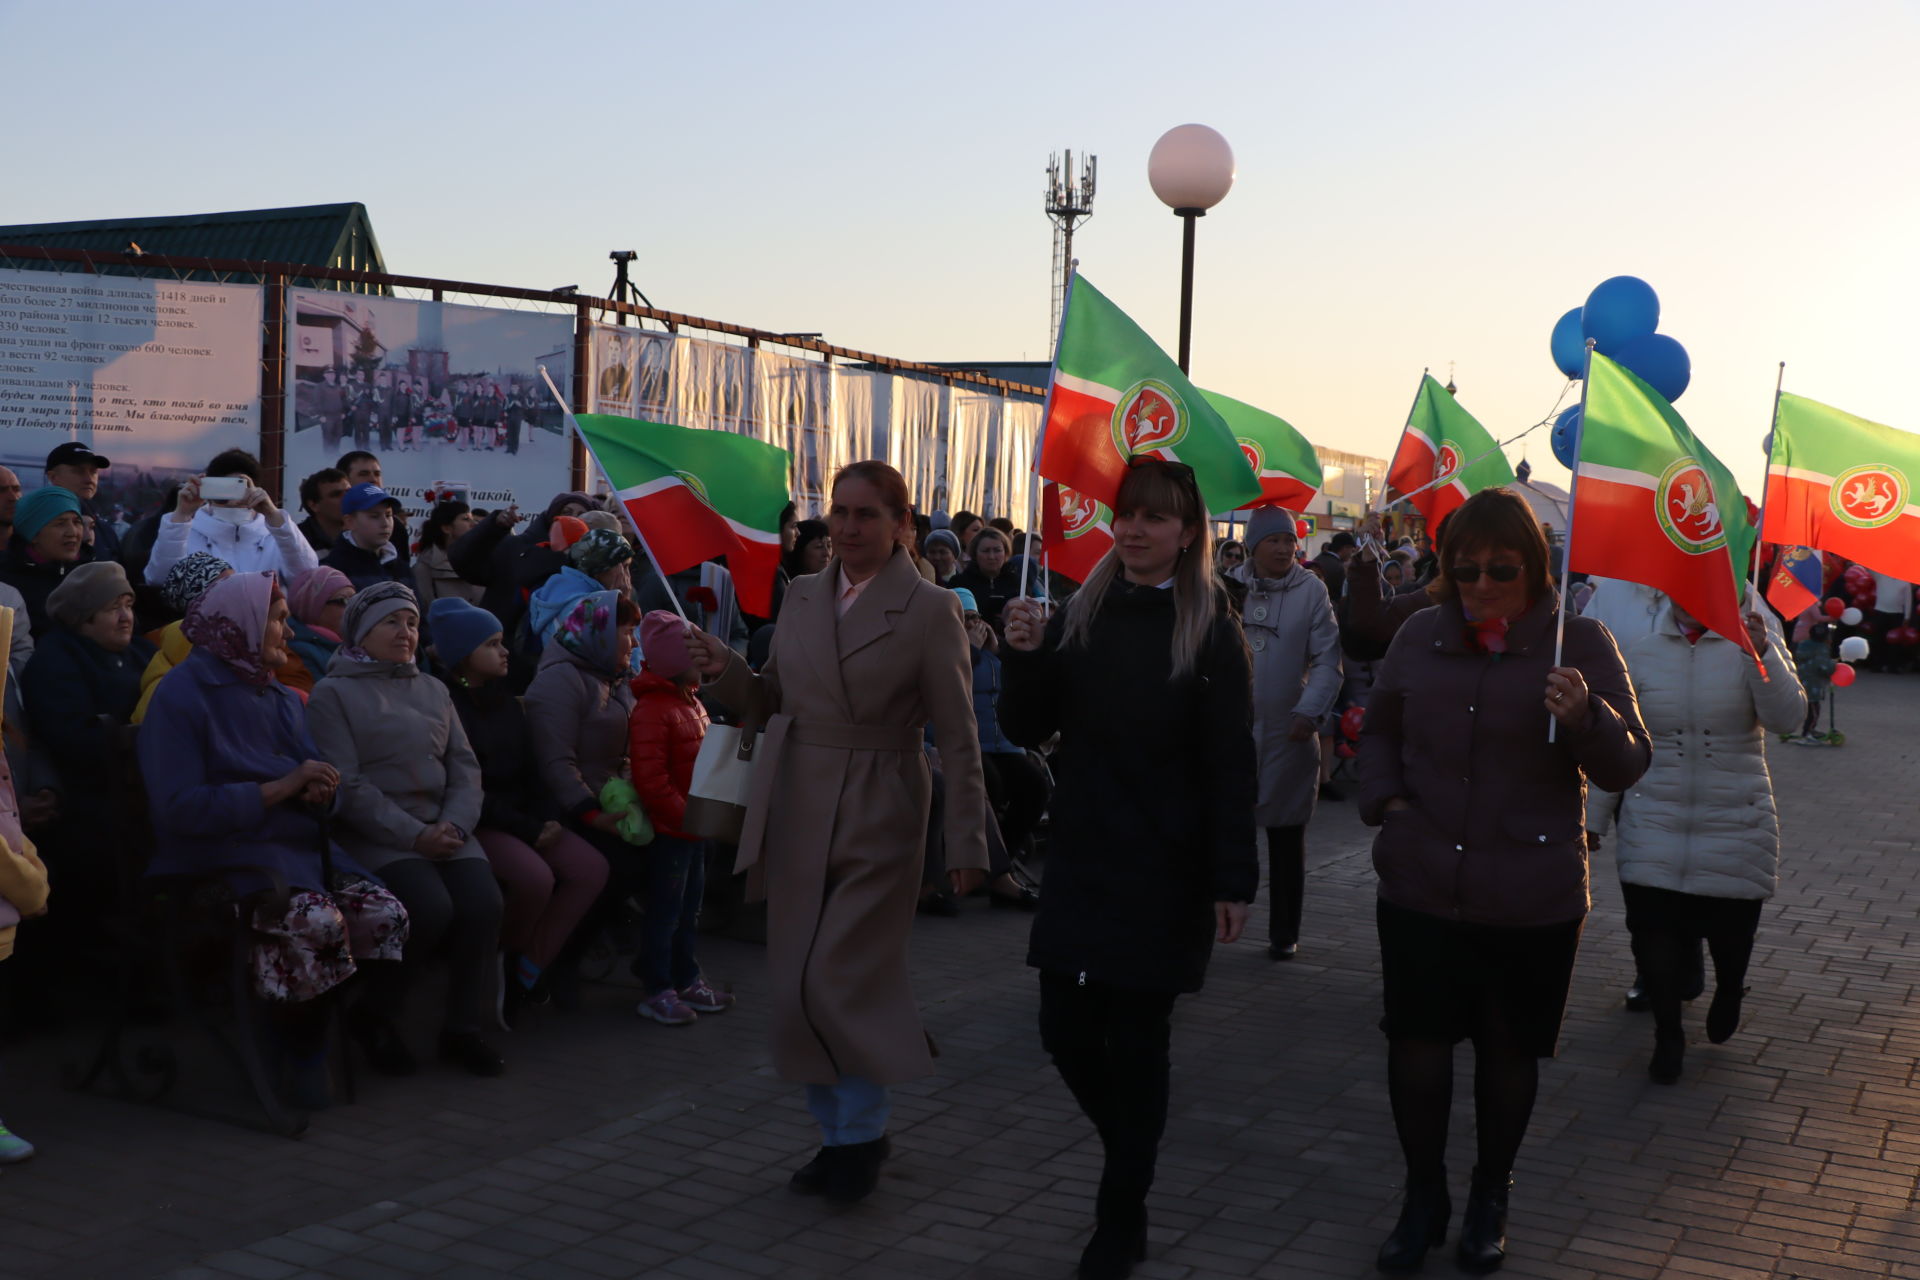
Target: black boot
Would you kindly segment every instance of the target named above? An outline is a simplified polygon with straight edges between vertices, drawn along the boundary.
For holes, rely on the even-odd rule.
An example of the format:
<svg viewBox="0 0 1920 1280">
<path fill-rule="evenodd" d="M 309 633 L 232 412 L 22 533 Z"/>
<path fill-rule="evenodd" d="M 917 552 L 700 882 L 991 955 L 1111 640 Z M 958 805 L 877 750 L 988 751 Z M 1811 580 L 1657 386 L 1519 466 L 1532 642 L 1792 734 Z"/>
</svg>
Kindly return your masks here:
<svg viewBox="0 0 1920 1280">
<path fill-rule="evenodd" d="M 825 1193 L 827 1198 L 838 1203 L 854 1203 L 864 1199 L 876 1188 L 881 1168 L 890 1151 L 889 1139 L 883 1136 L 870 1142 L 844 1145 L 835 1149 L 835 1154 L 826 1171 Z"/>
<path fill-rule="evenodd" d="M 797 1194 L 806 1195 L 824 1194 L 829 1184 L 831 1170 L 835 1161 L 835 1154 L 842 1148 L 822 1146 L 816 1152 L 812 1159 L 793 1174 L 789 1182 L 789 1189 Z"/>
<path fill-rule="evenodd" d="M 1421 1184 L 1408 1183 L 1404 1205 L 1395 1228 L 1379 1250 L 1376 1261 L 1379 1269 L 1391 1272 L 1410 1272 L 1418 1269 L 1431 1247 L 1445 1242 L 1451 1215 L 1450 1197 L 1443 1177 L 1440 1181 Z"/>
<path fill-rule="evenodd" d="M 1079 1272 L 1080 1280 L 1125 1280 L 1135 1264 L 1145 1259 L 1147 1242 L 1147 1216 L 1145 1198 L 1154 1178 L 1154 1153 L 1115 1154 L 1110 1144 L 1096 1201 L 1096 1230 L 1082 1254 Z"/>
<path fill-rule="evenodd" d="M 1648 1066 L 1649 1077 L 1656 1083 L 1669 1084 L 1676 1083 L 1682 1072 L 1686 1042 L 1683 1034 L 1677 1030 L 1661 1030 L 1656 1032 L 1656 1045 Z"/>
<path fill-rule="evenodd" d="M 1744 989 L 1739 983 L 1717 985 L 1706 1019 L 1706 1028 L 1709 1040 L 1716 1044 L 1725 1043 L 1739 1028 L 1741 1017 Z"/>
<path fill-rule="evenodd" d="M 1511 1177 L 1509 1173 L 1489 1175 L 1475 1168 L 1456 1253 L 1457 1264 L 1468 1273 L 1483 1275 L 1496 1270 L 1504 1263 Z"/>
</svg>

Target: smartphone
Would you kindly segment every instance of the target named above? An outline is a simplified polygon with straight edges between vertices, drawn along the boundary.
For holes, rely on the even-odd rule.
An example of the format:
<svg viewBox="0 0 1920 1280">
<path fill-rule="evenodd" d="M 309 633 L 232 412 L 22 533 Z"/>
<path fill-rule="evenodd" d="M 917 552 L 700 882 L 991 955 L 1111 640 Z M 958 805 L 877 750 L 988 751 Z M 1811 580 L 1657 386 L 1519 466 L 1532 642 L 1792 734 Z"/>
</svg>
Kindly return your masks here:
<svg viewBox="0 0 1920 1280">
<path fill-rule="evenodd" d="M 204 477 L 199 484 L 199 492 L 202 499 L 209 502 L 232 502 L 244 499 L 250 487 L 248 480 L 242 476 L 224 476 L 220 477 Z"/>
</svg>

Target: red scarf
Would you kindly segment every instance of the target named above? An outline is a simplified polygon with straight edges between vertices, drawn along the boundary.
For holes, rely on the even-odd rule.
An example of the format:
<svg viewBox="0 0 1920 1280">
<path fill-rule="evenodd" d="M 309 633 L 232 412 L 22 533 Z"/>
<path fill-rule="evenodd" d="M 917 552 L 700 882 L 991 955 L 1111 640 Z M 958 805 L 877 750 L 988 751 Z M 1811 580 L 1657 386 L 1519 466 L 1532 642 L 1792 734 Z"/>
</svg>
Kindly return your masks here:
<svg viewBox="0 0 1920 1280">
<path fill-rule="evenodd" d="M 1509 628 L 1509 620 L 1504 618 L 1483 620 L 1467 620 L 1466 637 L 1469 644 L 1480 652 L 1498 655 L 1507 652 L 1506 636 Z"/>
</svg>

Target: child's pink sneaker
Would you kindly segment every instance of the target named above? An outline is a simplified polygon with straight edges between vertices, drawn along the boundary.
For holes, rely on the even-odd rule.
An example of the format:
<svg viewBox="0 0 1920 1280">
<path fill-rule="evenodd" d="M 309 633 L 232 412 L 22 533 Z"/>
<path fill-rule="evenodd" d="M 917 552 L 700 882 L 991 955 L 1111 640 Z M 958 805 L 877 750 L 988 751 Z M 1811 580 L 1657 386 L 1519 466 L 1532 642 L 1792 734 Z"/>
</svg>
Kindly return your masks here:
<svg viewBox="0 0 1920 1280">
<path fill-rule="evenodd" d="M 733 994 L 716 991 L 703 976 L 688 987 L 680 990 L 678 994 L 684 1004 L 701 1013 L 721 1013 L 727 1011 L 736 1002 Z"/>
<path fill-rule="evenodd" d="M 676 1026 L 690 1024 L 698 1020 L 698 1013 L 685 1002 L 675 990 L 668 988 L 638 1003 L 636 1012 L 641 1016 L 666 1025 Z"/>
</svg>

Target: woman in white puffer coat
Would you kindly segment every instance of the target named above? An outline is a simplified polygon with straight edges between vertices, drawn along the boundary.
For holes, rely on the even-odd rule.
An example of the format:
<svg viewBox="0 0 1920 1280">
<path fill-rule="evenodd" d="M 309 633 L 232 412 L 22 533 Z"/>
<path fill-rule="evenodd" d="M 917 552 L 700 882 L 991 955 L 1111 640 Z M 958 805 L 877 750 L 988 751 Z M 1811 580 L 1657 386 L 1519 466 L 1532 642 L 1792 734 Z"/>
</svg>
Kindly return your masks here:
<svg viewBox="0 0 1920 1280">
<path fill-rule="evenodd" d="M 1738 1028 L 1744 980 L 1762 905 L 1776 890 L 1779 831 L 1765 752 L 1765 734 L 1797 731 L 1805 714 L 1805 695 L 1776 621 L 1769 613 L 1746 613 L 1747 630 L 1764 663 L 1766 678 L 1741 648 L 1704 628 L 1671 600 L 1648 634 L 1630 644 L 1624 654 L 1654 749 L 1651 767 L 1632 790 L 1617 796 L 1595 791 L 1590 797 L 1589 831 L 1600 836 L 1617 809 L 1617 861 L 1634 953 L 1655 1019 L 1655 1051 L 1648 1068 L 1653 1080 L 1669 1084 L 1678 1078 L 1684 1055 L 1680 986 L 1703 937 L 1714 963 L 1715 991 L 1705 1023 L 1710 1041 L 1724 1043 Z"/>
</svg>

